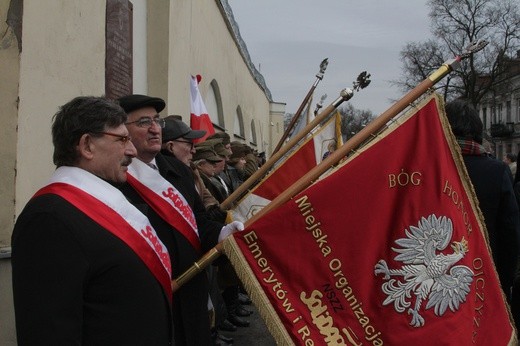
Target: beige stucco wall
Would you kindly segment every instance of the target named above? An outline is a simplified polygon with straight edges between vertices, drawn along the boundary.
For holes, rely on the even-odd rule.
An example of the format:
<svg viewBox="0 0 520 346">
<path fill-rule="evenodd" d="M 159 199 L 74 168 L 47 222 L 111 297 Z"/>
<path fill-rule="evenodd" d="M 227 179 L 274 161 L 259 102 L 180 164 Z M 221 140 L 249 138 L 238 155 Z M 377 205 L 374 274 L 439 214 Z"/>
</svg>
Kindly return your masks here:
<svg viewBox="0 0 520 346">
<path fill-rule="evenodd" d="M 0 144 L 0 184 L 0 223 L 0 248 L 2 248 L 10 246 L 10 235 L 14 220 L 15 179 L 16 151 L 16 137 L 18 88 L 19 74 L 19 49 L 16 37 L 13 29 L 6 23 L 10 0 L 0 0 L 0 31 L 3 35 L 0 40 L 0 76 L 1 80 L 0 105 Z"/>
<path fill-rule="evenodd" d="M 79 1 L 57 0 L 25 1 L 23 23 L 23 50 L 21 55 L 20 88 L 19 93 L 20 101 L 18 117 L 17 175 L 16 182 L 16 210 L 18 214 L 32 194 L 48 179 L 54 168 L 52 161 L 52 146 L 50 132 L 51 120 L 58 107 L 78 95 L 100 95 L 104 94 L 105 62 L 105 14 L 106 8 L 104 0 Z"/>
<path fill-rule="evenodd" d="M 7 23 L 7 16 L 10 0 L 0 0 L 0 31 L 2 35 L 0 42 L 0 121 L 0 166 L 0 219 L 0 255 L 10 252 L 10 238 L 14 220 L 15 180 L 17 127 L 17 113 L 18 87 L 20 70 L 19 57 L 19 48 L 13 28 L 9 27 Z M 14 315 L 12 299 L 10 259 L 0 257 L 0 345 L 16 345 L 15 334 Z"/>
<path fill-rule="evenodd" d="M 168 112 L 183 115 L 185 121 L 189 122 L 190 106 L 189 83 L 189 75 L 201 74 L 203 78 L 199 86 L 203 99 L 207 94 L 212 80 L 216 80 L 219 86 L 224 114 L 224 125 L 227 132 L 233 134 L 234 122 L 237 106 L 241 106 L 245 127 L 249 129 L 252 119 L 268 124 L 270 119 L 269 103 L 262 89 L 257 85 L 242 58 L 220 12 L 216 1 L 193 1 L 175 0 L 170 2 L 170 24 L 168 90 Z M 245 131 L 247 143 L 251 142 L 250 131 Z M 261 135 L 257 124 L 257 138 Z"/>
<path fill-rule="evenodd" d="M 105 0 L 73 1 L 65 0 L 23 1 L 23 20 L 22 51 L 19 56 L 17 45 L 5 23 L 5 17 L 10 0 L 0 0 L 1 32 L 8 32 L 1 40 L 0 59 L 0 115 L 2 123 L 0 141 L 0 195 L 2 206 L 0 213 L 0 244 L 9 246 L 14 218 L 18 215 L 33 193 L 47 181 L 53 171 L 50 129 L 52 118 L 58 107 L 78 95 L 100 95 L 104 94 L 105 38 Z M 8 259 L 2 259 L 0 265 L 0 345 L 11 345 L 15 343 L 12 303 L 10 264 Z M 19 102 L 17 110 L 17 97 Z"/>
</svg>

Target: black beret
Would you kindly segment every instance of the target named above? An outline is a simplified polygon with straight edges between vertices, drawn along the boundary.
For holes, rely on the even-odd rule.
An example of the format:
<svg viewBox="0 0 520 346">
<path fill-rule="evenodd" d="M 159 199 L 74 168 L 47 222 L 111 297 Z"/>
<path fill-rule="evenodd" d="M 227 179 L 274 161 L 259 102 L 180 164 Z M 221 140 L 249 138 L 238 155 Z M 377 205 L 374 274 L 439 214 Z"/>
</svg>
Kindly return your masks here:
<svg viewBox="0 0 520 346">
<path fill-rule="evenodd" d="M 118 99 L 120 106 L 124 109 L 127 114 L 135 110 L 147 107 L 153 107 L 158 113 L 162 111 L 165 107 L 165 101 L 160 98 L 137 94 L 132 95 L 124 96 Z"/>
</svg>

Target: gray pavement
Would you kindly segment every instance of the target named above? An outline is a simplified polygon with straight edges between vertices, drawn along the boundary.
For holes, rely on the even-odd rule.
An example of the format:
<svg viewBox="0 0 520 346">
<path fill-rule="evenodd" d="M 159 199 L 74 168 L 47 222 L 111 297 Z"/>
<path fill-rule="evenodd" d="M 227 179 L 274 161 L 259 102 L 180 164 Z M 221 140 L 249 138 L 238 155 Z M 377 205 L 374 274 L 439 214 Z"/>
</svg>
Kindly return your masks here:
<svg viewBox="0 0 520 346">
<path fill-rule="evenodd" d="M 254 313 L 250 316 L 245 318 L 251 322 L 249 327 L 238 328 L 236 332 L 224 332 L 220 331 L 220 333 L 233 338 L 234 340 L 234 346 L 272 346 L 277 345 L 268 330 L 265 324 L 254 305 L 250 305 L 246 307 L 254 311 Z"/>
</svg>

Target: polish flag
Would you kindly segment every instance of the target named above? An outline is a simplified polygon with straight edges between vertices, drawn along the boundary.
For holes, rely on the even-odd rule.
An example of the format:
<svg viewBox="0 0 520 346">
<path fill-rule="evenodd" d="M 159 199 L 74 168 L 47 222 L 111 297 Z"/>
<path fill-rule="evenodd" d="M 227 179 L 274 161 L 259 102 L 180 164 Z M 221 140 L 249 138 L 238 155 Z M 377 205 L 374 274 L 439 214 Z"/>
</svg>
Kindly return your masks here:
<svg viewBox="0 0 520 346">
<path fill-rule="evenodd" d="M 215 133 L 214 128 L 199 90 L 198 85 L 202 78 L 199 74 L 196 76 L 191 76 L 190 81 L 191 106 L 190 127 L 194 130 L 203 130 L 207 133 L 201 138 L 193 140 L 196 143 L 204 141 L 207 137 Z"/>
</svg>

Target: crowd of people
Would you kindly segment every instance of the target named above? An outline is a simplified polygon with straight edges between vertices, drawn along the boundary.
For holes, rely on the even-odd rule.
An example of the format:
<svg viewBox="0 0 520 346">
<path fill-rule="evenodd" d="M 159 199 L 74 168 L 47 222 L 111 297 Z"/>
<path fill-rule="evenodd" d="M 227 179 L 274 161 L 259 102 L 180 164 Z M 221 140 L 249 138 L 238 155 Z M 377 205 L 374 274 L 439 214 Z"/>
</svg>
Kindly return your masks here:
<svg viewBox="0 0 520 346">
<path fill-rule="evenodd" d="M 49 182 L 33 196 L 17 219 L 12 237 L 12 269 L 14 302 L 18 344 L 149 345 L 232 345 L 233 339 L 219 333 L 250 325 L 245 317 L 253 312 L 245 306 L 251 303 L 229 263 L 222 259 L 218 265 L 202 272 L 174 291 L 172 281 L 186 270 L 205 253 L 234 232 L 243 231 L 244 225 L 239 221 L 226 222 L 226 212 L 219 208 L 219 203 L 254 170 L 258 168 L 259 156 L 250 147 L 217 135 L 195 146 L 194 141 L 203 137 L 206 132 L 193 130 L 177 116 L 161 117 L 159 113 L 166 107 L 163 99 L 142 95 L 129 95 L 114 101 L 101 97 L 77 97 L 62 106 L 53 118 L 52 135 L 54 150 L 53 159 L 56 169 Z"/>
</svg>

